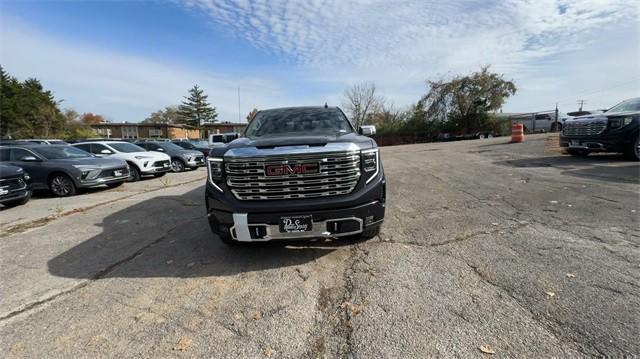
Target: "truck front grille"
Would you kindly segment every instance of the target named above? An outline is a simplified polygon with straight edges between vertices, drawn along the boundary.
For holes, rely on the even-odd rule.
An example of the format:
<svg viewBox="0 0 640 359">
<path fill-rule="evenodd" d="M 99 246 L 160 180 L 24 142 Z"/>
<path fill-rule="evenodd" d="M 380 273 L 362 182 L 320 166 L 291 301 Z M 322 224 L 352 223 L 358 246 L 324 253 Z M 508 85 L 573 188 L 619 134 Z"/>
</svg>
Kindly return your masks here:
<svg viewBox="0 0 640 359">
<path fill-rule="evenodd" d="M 604 122 L 575 123 L 574 123 L 565 122 L 563 130 L 563 134 L 566 136 L 582 136 L 597 135 L 603 132 L 606 128 L 607 124 Z"/>
<path fill-rule="evenodd" d="M 234 196 L 240 200 L 269 200 L 307 198 L 333 196 L 351 193 L 356 186 L 360 177 L 360 154 L 356 151 L 349 152 L 255 158 L 225 158 L 225 170 L 227 178 L 227 184 Z M 305 166 L 314 169 L 308 173 L 299 169 Z M 277 170 L 270 173 L 266 172 L 266 168 L 276 168 Z"/>
<path fill-rule="evenodd" d="M 0 179 L 0 187 L 10 191 L 22 189 L 26 187 L 26 185 L 22 177 L 16 177 L 12 178 Z"/>
</svg>

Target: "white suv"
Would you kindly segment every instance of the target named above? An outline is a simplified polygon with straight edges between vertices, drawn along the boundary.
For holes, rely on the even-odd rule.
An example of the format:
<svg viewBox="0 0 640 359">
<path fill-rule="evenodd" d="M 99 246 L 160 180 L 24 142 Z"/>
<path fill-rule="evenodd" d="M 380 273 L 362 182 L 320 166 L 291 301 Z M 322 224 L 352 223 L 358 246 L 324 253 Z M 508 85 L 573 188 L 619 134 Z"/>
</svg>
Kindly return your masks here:
<svg viewBox="0 0 640 359">
<path fill-rule="evenodd" d="M 131 143 L 122 141 L 93 141 L 72 144 L 73 146 L 93 154 L 98 157 L 110 157 L 126 161 L 130 168 L 130 181 L 138 181 L 142 175 L 152 175 L 156 177 L 161 177 L 171 170 L 171 161 L 169 156 L 163 153 L 147 151 L 143 148 Z"/>
</svg>

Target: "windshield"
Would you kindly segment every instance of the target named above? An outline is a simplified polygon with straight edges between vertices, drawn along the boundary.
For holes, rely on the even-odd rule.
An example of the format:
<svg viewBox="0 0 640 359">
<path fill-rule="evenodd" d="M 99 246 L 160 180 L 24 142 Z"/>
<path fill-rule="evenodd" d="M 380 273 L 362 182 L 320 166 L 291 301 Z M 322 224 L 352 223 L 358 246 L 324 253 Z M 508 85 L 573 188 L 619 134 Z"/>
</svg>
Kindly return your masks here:
<svg viewBox="0 0 640 359">
<path fill-rule="evenodd" d="M 109 143 L 109 146 L 116 150 L 116 151 L 126 153 L 140 152 L 144 152 L 147 151 L 143 148 L 134 144 L 128 143 L 122 142 L 124 143 Z"/>
<path fill-rule="evenodd" d="M 42 147 L 33 148 L 33 150 L 47 159 L 62 159 L 77 158 L 94 157 L 89 153 L 72 146 L 44 146 Z"/>
<path fill-rule="evenodd" d="M 208 141 L 199 140 L 197 141 L 191 141 L 191 142 L 194 146 L 205 147 L 209 147 L 209 145 Z"/>
<path fill-rule="evenodd" d="M 353 132 L 353 129 L 346 118 L 338 108 L 300 108 L 298 109 L 278 109 L 259 112 L 247 127 L 246 134 L 248 138 L 270 137 L 293 136 L 297 135 L 336 136 L 342 135 Z"/>
<path fill-rule="evenodd" d="M 606 110 L 607 113 L 622 112 L 636 111 L 640 111 L 640 98 L 635 98 L 633 99 L 627 100 L 620 103 L 616 105 L 607 111 Z"/>
<path fill-rule="evenodd" d="M 189 142 L 183 141 L 179 142 L 175 142 L 175 144 L 185 149 L 193 149 L 194 147 L 194 145 Z"/>
<path fill-rule="evenodd" d="M 163 142 L 161 143 L 157 143 L 158 147 L 160 147 L 166 150 L 179 151 L 183 150 L 185 149 L 173 143 L 167 142 Z"/>
</svg>

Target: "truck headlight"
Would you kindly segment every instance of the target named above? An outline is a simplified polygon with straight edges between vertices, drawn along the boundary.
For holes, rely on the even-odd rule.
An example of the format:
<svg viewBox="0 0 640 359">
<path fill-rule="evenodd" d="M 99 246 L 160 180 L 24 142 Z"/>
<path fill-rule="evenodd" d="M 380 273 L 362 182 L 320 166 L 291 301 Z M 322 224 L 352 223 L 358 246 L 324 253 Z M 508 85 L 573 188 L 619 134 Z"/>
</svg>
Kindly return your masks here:
<svg viewBox="0 0 640 359">
<path fill-rule="evenodd" d="M 376 149 L 372 149 L 366 150 L 361 151 L 361 159 L 363 174 L 366 180 L 365 184 L 368 184 L 370 182 L 378 175 L 380 166 L 379 161 L 379 151 L 376 147 Z"/>
<path fill-rule="evenodd" d="M 630 116 L 629 117 L 625 117 L 609 118 L 609 127 L 613 129 L 618 128 L 624 127 L 632 122 L 634 118 Z"/>
<path fill-rule="evenodd" d="M 218 191 L 223 192 L 222 188 L 220 186 L 223 181 L 223 158 L 209 157 L 208 156 L 207 160 L 208 180 Z"/>
</svg>

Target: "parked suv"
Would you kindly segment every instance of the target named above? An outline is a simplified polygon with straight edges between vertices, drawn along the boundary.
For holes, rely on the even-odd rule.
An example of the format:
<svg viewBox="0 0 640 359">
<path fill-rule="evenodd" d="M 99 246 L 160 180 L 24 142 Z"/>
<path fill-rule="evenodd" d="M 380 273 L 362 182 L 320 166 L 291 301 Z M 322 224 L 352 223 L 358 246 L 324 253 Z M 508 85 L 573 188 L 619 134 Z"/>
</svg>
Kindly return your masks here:
<svg viewBox="0 0 640 359">
<path fill-rule="evenodd" d="M 247 242 L 307 238 L 329 238 L 351 236 L 373 237 L 378 234 L 385 215 L 385 178 L 377 145 L 373 140 L 357 132 L 338 107 L 299 107 L 266 110 L 258 112 L 246 129 L 243 137 L 219 147 L 213 148 L 207 160 L 208 174 L 206 189 L 206 208 L 211 229 L 225 243 Z"/>
<path fill-rule="evenodd" d="M 633 98 L 622 102 L 601 114 L 582 116 L 567 120 L 560 137 L 560 145 L 567 148 L 568 153 L 574 156 L 585 156 L 592 152 L 615 152 L 624 153 L 626 157 L 636 161 L 640 160 L 639 134 L 640 122 L 640 98 Z"/>
<path fill-rule="evenodd" d="M 201 141 L 183 140 L 174 140 L 171 142 L 182 148 L 188 150 L 198 151 L 202 153 L 206 159 L 210 150 L 209 144 L 203 145 Z"/>
<path fill-rule="evenodd" d="M 29 174 L 19 167 L 1 164 L 0 165 L 0 204 L 1 204 L 7 207 L 12 207 L 24 204 L 28 202 L 32 194 Z"/>
<path fill-rule="evenodd" d="M 201 152 L 193 150 L 186 150 L 170 142 L 136 142 L 137 145 L 149 151 L 163 152 L 171 157 L 171 169 L 175 172 L 183 172 L 186 168 L 193 169 L 205 165 L 204 156 Z"/>
<path fill-rule="evenodd" d="M 105 185 L 112 187 L 119 186 L 130 177 L 127 163 L 119 159 L 97 158 L 91 154 L 75 147 L 66 145 L 19 145 L 14 146 L 0 146 L 0 163 L 22 167 L 31 177 L 33 189 L 48 189 L 55 195 L 61 197 L 72 195 L 76 193 L 77 188 L 84 188 Z"/>
<path fill-rule="evenodd" d="M 71 145 L 93 154 L 97 157 L 106 157 L 119 159 L 125 161 L 129 166 L 130 176 L 129 181 L 136 181 L 140 180 L 141 176 L 150 175 L 158 177 L 164 176 L 167 172 L 171 170 L 171 159 L 167 154 L 156 152 L 147 151 L 143 148 L 134 144 L 122 141 L 97 141 L 93 142 L 82 142 Z"/>
</svg>

